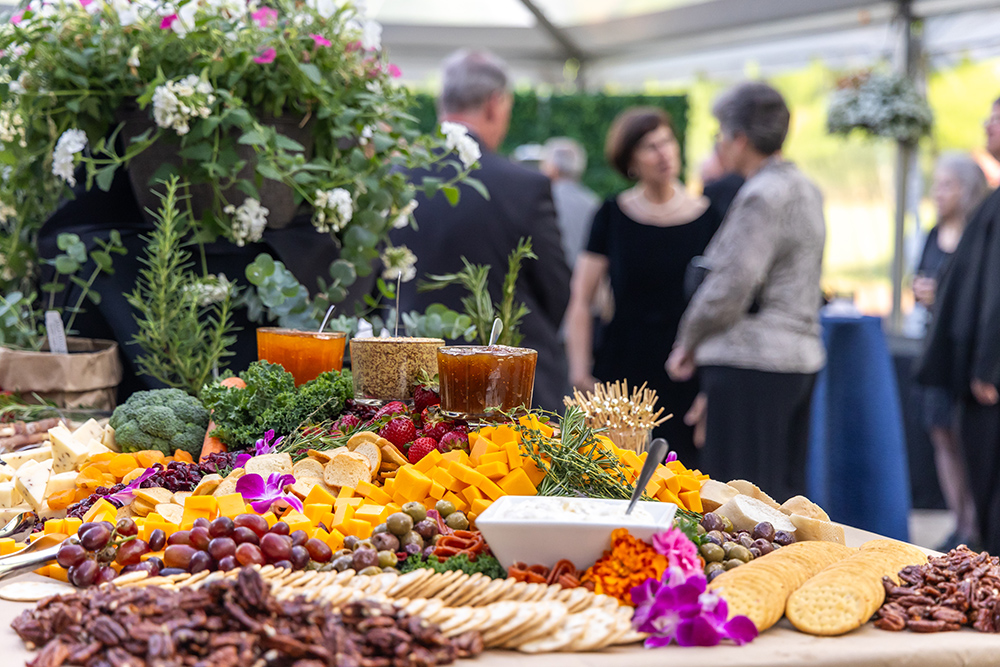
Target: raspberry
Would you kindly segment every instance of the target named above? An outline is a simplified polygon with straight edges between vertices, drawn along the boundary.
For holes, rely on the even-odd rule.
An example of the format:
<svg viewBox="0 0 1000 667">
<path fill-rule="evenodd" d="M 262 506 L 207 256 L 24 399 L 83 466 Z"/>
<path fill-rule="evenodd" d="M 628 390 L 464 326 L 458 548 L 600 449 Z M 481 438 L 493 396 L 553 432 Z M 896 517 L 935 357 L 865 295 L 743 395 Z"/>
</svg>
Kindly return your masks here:
<svg viewBox="0 0 1000 667">
<path fill-rule="evenodd" d="M 418 386 L 414 391 L 413 399 L 414 403 L 414 412 L 421 413 L 428 407 L 434 405 L 439 405 L 440 401 L 438 394 L 432 390 L 424 386 Z"/>
<path fill-rule="evenodd" d="M 425 437 L 417 439 L 409 448 L 407 456 L 410 463 L 414 465 L 430 452 L 436 448 L 437 444 L 433 439 Z"/>
<path fill-rule="evenodd" d="M 412 420 L 406 417 L 399 417 L 391 419 L 380 431 L 379 435 L 394 444 L 398 449 L 402 450 L 404 445 L 413 441 L 417 435 L 415 426 Z"/>
<path fill-rule="evenodd" d="M 373 419 L 377 420 L 387 415 L 398 414 L 406 414 L 407 410 L 406 405 L 399 401 L 394 401 L 385 405 L 376 412 Z"/>
<path fill-rule="evenodd" d="M 469 452 L 470 448 L 467 435 L 458 431 L 450 431 L 443 436 L 438 444 L 438 450 L 442 453 L 446 453 L 453 450 L 460 449 Z"/>
</svg>

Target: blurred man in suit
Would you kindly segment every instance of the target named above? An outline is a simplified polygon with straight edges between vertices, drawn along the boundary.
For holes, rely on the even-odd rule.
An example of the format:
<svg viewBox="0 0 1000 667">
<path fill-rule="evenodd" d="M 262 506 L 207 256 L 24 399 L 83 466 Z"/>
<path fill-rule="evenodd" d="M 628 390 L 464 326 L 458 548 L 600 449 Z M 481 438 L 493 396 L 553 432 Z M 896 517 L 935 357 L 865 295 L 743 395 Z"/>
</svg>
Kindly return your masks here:
<svg viewBox="0 0 1000 667">
<path fill-rule="evenodd" d="M 462 269 L 461 256 L 474 264 L 490 265 L 489 288 L 494 301 L 499 300 L 508 256 L 522 237 L 531 237 L 533 249 L 538 259 L 524 262 L 517 282 L 515 300 L 524 302 L 531 312 L 521 321 L 522 346 L 538 350 L 534 398 L 535 406 L 560 411 L 568 383 L 567 362 L 558 331 L 569 299 L 570 272 L 565 259 L 549 182 L 545 176 L 516 165 L 496 153 L 509 128 L 513 98 L 509 90 L 505 64 L 490 53 L 460 50 L 444 62 L 442 93 L 438 102 L 439 120 L 461 123 L 483 150 L 480 165 L 471 175 L 483 182 L 491 197 L 487 200 L 470 187 L 462 185 L 459 205 L 452 207 L 442 193 L 429 199 L 420 194 L 414 215 L 419 229 L 407 228 L 394 231 L 391 236 L 394 245 L 407 245 L 416 255 L 418 276 L 452 273 Z M 417 293 L 417 280 L 402 284 L 400 295 L 401 311 L 422 310 L 436 301 L 460 312 L 465 289 L 455 286 L 440 291 Z M 417 185 L 428 172 L 416 171 L 410 176 Z"/>
</svg>

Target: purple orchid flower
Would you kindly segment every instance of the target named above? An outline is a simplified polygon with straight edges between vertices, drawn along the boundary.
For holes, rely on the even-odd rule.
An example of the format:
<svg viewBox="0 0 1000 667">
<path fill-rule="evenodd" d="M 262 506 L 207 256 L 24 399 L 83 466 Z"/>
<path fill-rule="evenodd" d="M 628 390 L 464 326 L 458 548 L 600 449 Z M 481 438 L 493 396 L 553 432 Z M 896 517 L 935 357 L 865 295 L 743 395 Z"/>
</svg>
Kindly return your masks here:
<svg viewBox="0 0 1000 667">
<path fill-rule="evenodd" d="M 247 452 L 242 452 L 235 458 L 234 467 L 239 468 L 243 468 L 252 457 L 272 453 L 283 441 L 283 436 L 274 441 L 275 431 L 272 428 L 265 433 L 263 438 L 256 441 L 255 446 L 255 453 L 251 455 Z"/>
<path fill-rule="evenodd" d="M 678 460 L 678 456 L 676 452 L 674 451 L 670 451 L 667 455 L 665 461 L 665 463 L 669 463 Z"/>
<path fill-rule="evenodd" d="M 266 513 L 275 501 L 283 501 L 301 513 L 304 509 L 301 501 L 293 495 L 284 493 L 285 486 L 295 483 L 294 475 L 286 474 L 271 473 L 266 481 L 261 475 L 252 473 L 243 476 L 238 480 L 235 490 L 243 496 L 257 513 Z"/>
<path fill-rule="evenodd" d="M 675 641 L 680 646 L 714 646 L 726 638 L 739 645 L 747 644 L 759 634 L 752 621 L 744 616 L 736 616 L 728 620 L 728 607 L 724 599 L 713 592 L 706 592 L 706 579 L 699 571 L 687 576 L 680 567 L 668 567 L 660 581 L 652 578 L 631 590 L 632 601 L 637 605 L 632 621 L 636 630 L 649 634 L 644 646 L 651 648 L 666 646 Z"/>
<path fill-rule="evenodd" d="M 127 484 L 122 490 L 117 493 L 110 495 L 109 498 L 117 501 L 125 505 L 130 504 L 134 499 L 135 492 L 140 488 L 142 483 L 154 476 L 159 470 L 158 466 L 152 468 L 148 468 L 139 476 Z"/>
</svg>

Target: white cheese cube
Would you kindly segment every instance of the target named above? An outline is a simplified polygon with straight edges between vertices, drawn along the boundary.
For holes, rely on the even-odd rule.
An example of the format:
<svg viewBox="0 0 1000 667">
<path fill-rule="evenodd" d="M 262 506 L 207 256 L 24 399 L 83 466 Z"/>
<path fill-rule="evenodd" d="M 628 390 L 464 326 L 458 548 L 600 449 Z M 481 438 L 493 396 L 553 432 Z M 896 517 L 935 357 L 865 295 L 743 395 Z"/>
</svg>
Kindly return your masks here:
<svg viewBox="0 0 1000 667">
<path fill-rule="evenodd" d="M 29 461 L 34 461 L 36 462 L 51 459 L 52 455 L 52 444 L 42 445 L 43 446 L 28 449 L 24 449 L 9 453 L 0 455 L 0 460 L 15 469 L 19 468 L 25 463 Z"/>
<path fill-rule="evenodd" d="M 14 470 L 11 466 L 4 464 L 0 464 L 0 481 L 11 481 L 13 477 Z"/>
<path fill-rule="evenodd" d="M 92 418 L 71 433 L 79 442 L 84 443 L 93 438 L 101 439 L 104 429 L 95 419 Z"/>
<path fill-rule="evenodd" d="M 0 507 L 7 508 L 13 507 L 21 503 L 21 494 L 15 487 L 15 483 L 12 481 L 0 483 Z"/>
<path fill-rule="evenodd" d="M 91 439 L 87 445 L 87 449 L 88 459 L 102 453 L 106 453 L 111 451 L 97 439 Z"/>
<path fill-rule="evenodd" d="M 76 481 L 78 474 L 74 471 L 70 471 L 50 475 L 44 496 L 49 497 L 55 493 L 67 490 L 75 490 L 76 486 Z M 0 484 L 0 489 L 2 489 L 2 484 Z M 0 495 L 1 500 L 3 495 Z"/>
<path fill-rule="evenodd" d="M 100 438 L 101 443 L 110 450 L 116 452 L 120 451 L 115 442 L 115 429 L 107 425 L 106 425 Z"/>
<path fill-rule="evenodd" d="M 737 495 L 715 510 L 716 514 L 729 518 L 736 530 L 752 531 L 756 524 L 762 522 L 770 522 L 776 530 L 782 530 L 794 534 L 797 528 L 787 516 L 779 510 L 774 509 L 762 501 L 743 495 Z"/>
<path fill-rule="evenodd" d="M 26 463 L 20 467 L 15 475 L 15 487 L 34 510 L 40 511 L 45 501 L 45 492 L 51 472 L 50 465 L 46 465 L 32 461 Z"/>
<path fill-rule="evenodd" d="M 52 441 L 53 465 L 53 472 L 58 473 L 75 470 L 79 462 L 88 456 L 88 448 L 62 425 L 49 430 L 50 437 Z"/>
</svg>

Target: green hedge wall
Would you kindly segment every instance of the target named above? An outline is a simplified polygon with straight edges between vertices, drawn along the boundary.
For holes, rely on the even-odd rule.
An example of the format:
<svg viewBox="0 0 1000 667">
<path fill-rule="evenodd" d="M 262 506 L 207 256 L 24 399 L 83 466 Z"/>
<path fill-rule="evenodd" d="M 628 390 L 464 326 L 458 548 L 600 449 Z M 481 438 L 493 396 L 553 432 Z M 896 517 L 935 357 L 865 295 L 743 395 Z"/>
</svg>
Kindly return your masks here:
<svg viewBox="0 0 1000 667">
<path fill-rule="evenodd" d="M 553 136 L 569 136 L 581 142 L 588 154 L 588 167 L 583 179 L 584 183 L 603 197 L 620 191 L 628 186 L 628 182 L 606 163 L 603 156 L 606 133 L 616 115 L 628 107 L 640 105 L 658 106 L 666 111 L 672 119 L 681 148 L 682 164 L 685 160 L 685 139 L 687 127 L 688 103 L 686 96 L 670 96 L 583 94 L 540 96 L 533 91 L 516 93 L 509 133 L 501 149 L 502 153 L 509 154 L 518 146 L 531 143 L 541 144 Z M 436 121 L 434 97 L 427 94 L 414 95 L 413 115 L 417 118 L 422 132 L 434 131 Z"/>
</svg>

